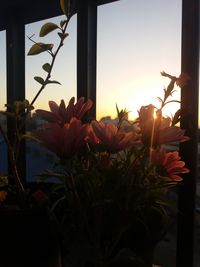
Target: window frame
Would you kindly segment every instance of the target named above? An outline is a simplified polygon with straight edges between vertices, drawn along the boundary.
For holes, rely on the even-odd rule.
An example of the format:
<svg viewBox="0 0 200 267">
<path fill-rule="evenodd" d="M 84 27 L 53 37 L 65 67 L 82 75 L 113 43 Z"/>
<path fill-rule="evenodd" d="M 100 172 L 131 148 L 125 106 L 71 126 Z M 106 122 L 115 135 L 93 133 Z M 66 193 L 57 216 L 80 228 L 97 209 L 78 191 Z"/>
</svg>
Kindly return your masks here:
<svg viewBox="0 0 200 267">
<path fill-rule="evenodd" d="M 181 145 L 180 150 L 182 158 L 190 169 L 190 173 L 185 176 L 184 183 L 179 187 L 178 214 L 177 249 L 177 256 L 176 267 L 193 266 L 194 250 L 194 225 L 195 197 L 198 157 L 198 138 L 198 99 L 199 77 L 199 1 L 195 0 L 182 0 L 182 72 L 186 72 L 191 76 L 191 80 L 183 89 L 181 93 L 181 126 L 186 130 L 186 134 L 191 138 L 189 142 Z M 15 100 L 24 100 L 25 96 L 25 28 L 25 24 L 48 18 L 62 14 L 59 5 L 59 1 L 39 0 L 26 3 L 28 1 L 16 1 L 8 0 L 3 2 L 0 13 L 0 30 L 6 30 L 7 66 L 7 103 L 11 103 Z M 77 97 L 83 96 L 93 99 L 94 105 L 91 116 L 95 118 L 96 112 L 96 65 L 97 19 L 97 5 L 113 2 L 118 0 L 76 0 L 77 24 Z M 25 147 L 23 143 L 21 150 L 18 166 L 21 174 L 25 182 L 25 176 L 26 172 L 25 165 Z M 8 129 L 11 140 L 14 138 L 12 120 L 8 121 Z"/>
</svg>

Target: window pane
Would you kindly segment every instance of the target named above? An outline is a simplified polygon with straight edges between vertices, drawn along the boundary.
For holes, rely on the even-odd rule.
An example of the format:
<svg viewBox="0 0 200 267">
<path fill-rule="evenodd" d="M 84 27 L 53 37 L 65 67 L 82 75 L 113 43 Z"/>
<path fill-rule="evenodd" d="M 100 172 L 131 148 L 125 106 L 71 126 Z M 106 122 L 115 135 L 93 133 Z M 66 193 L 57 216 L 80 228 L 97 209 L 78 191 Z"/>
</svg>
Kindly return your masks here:
<svg viewBox="0 0 200 267">
<path fill-rule="evenodd" d="M 131 111 L 129 115 L 131 119 L 137 116 L 137 111 L 141 105 L 145 105 L 154 102 L 157 97 L 163 94 L 163 88 L 170 80 L 161 77 L 160 72 L 164 70 L 174 75 L 179 75 L 181 67 L 181 0 L 169 1 L 151 0 L 153 1 L 138 0 L 134 1 L 130 0 L 122 0 L 107 5 L 103 5 L 98 8 L 98 43 L 97 100 L 97 113 L 98 117 L 109 115 L 113 117 L 116 115 L 115 106 L 116 102 L 121 109 L 124 108 Z"/>
<path fill-rule="evenodd" d="M 159 108 L 159 103 L 156 99 L 163 96 L 163 88 L 168 85 L 169 79 L 161 76 L 159 72 L 164 71 L 175 76 L 179 76 L 181 69 L 181 0 L 168 1 L 152 0 L 153 1 L 139 0 L 122 0 L 107 5 L 103 5 L 98 8 L 98 53 L 97 58 L 98 62 L 97 71 L 97 117 L 99 118 L 110 115 L 113 120 L 116 116 L 115 104 L 117 104 L 120 110 L 126 108 L 129 112 L 129 119 L 133 119 L 137 117 L 137 112 L 142 105 L 154 104 Z M 158 246 L 156 252 L 155 263 L 166 267 L 175 266 L 176 250 L 176 211 L 175 209 L 173 225 L 170 232 L 167 236 L 167 240 L 162 241 Z M 168 116 L 179 108 L 179 104 L 166 106 L 165 112 Z M 173 97 L 180 100 L 180 92 L 176 92 Z"/>
<path fill-rule="evenodd" d="M 65 40 L 64 45 L 59 52 L 56 58 L 51 77 L 51 80 L 59 81 L 62 85 L 54 84 L 47 85 L 46 87 L 34 104 L 35 109 L 45 109 L 49 110 L 48 101 L 52 100 L 59 104 L 62 98 L 67 103 L 72 96 L 76 96 L 76 16 L 74 15 L 69 23 L 67 31 L 69 35 Z M 26 56 L 26 98 L 31 102 L 40 88 L 40 84 L 34 80 L 34 76 L 40 76 L 45 80 L 47 73 L 42 68 L 43 64 L 47 63 L 51 63 L 51 56 L 46 52 L 32 56 Z M 27 142 L 27 178 L 29 181 L 35 180 L 35 175 L 39 174 L 52 166 L 55 162 L 52 154 L 43 147 L 36 143 L 31 142 Z M 52 22 L 59 25 L 60 21 L 66 18 L 63 16 L 53 18 L 26 25 L 26 36 L 30 37 L 35 34 L 32 38 L 35 42 L 53 43 L 54 45 L 53 52 L 56 49 L 59 41 L 59 37 L 55 31 L 42 38 L 39 38 L 39 33 L 41 26 L 48 22 Z M 27 131 L 33 131 L 41 122 L 34 115 L 34 111 L 32 112 L 33 118 L 30 124 L 27 125 Z M 26 37 L 26 55 L 33 43 Z"/>
<path fill-rule="evenodd" d="M 6 96 L 6 33 L 5 31 L 1 31 L 0 34 L 0 49 L 1 53 L 0 68 L 0 110 L 5 110 Z M 0 175 L 6 175 L 7 173 L 7 151 L 5 143 L 0 133 Z M 3 127 L 3 129 L 5 129 L 6 123 L 6 117 L 0 114 L 0 122 Z"/>
<path fill-rule="evenodd" d="M 65 40 L 64 45 L 59 52 L 54 65 L 52 74 L 50 79 L 59 81 L 62 85 L 52 84 L 48 85 L 41 94 L 38 99 L 35 103 L 35 108 L 48 108 L 48 101 L 53 100 L 59 103 L 61 99 L 68 100 L 72 96 L 76 96 L 76 16 L 73 16 L 68 26 L 68 30 L 69 36 Z M 32 100 L 40 88 L 40 84 L 34 80 L 34 76 L 41 76 L 42 78 L 46 78 L 46 72 L 42 68 L 43 64 L 51 62 L 51 56 L 46 52 L 37 55 L 31 56 L 26 56 L 26 99 Z M 52 43 L 54 44 L 54 52 L 57 47 L 59 41 L 59 37 L 55 31 L 54 31 L 46 36 L 40 38 L 39 35 L 40 28 L 47 22 L 51 22 L 55 23 L 59 25 L 60 21 L 65 19 L 63 15 L 58 17 L 26 25 L 26 36 L 30 37 L 33 35 L 32 39 L 37 42 Z M 26 55 L 30 48 L 34 44 L 26 37 Z"/>
</svg>

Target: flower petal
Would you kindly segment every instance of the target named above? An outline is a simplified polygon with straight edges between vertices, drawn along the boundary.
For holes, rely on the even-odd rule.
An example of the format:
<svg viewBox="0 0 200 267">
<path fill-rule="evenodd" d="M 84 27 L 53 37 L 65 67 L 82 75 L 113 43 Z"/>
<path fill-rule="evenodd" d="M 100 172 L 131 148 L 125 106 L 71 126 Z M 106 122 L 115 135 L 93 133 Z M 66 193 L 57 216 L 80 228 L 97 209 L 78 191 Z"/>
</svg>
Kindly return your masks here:
<svg viewBox="0 0 200 267">
<path fill-rule="evenodd" d="M 59 107 L 56 102 L 52 101 L 49 101 L 49 105 L 51 112 L 57 115 L 59 112 Z"/>
</svg>

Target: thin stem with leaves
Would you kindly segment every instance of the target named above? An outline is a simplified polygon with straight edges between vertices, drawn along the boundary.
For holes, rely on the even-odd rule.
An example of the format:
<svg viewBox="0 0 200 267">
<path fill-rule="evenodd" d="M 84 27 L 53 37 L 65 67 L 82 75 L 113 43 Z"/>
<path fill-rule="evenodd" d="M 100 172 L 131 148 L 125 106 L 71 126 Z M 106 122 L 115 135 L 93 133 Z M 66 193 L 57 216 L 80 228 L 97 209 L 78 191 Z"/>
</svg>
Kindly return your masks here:
<svg viewBox="0 0 200 267">
<path fill-rule="evenodd" d="M 45 51 L 49 52 L 52 57 L 52 58 L 48 72 L 46 77 L 39 90 L 31 102 L 30 105 L 33 105 L 43 90 L 49 82 L 51 77 L 51 73 L 58 53 L 63 45 L 64 41 L 64 40 L 66 37 L 66 30 L 69 22 L 71 18 L 69 15 L 65 21 L 64 27 L 59 27 L 60 30 L 62 35 L 58 35 L 60 36 L 60 41 L 58 46 L 55 52 L 55 53 L 50 52 L 48 49 Z M 34 42 L 30 36 L 29 38 L 30 40 Z"/>
</svg>

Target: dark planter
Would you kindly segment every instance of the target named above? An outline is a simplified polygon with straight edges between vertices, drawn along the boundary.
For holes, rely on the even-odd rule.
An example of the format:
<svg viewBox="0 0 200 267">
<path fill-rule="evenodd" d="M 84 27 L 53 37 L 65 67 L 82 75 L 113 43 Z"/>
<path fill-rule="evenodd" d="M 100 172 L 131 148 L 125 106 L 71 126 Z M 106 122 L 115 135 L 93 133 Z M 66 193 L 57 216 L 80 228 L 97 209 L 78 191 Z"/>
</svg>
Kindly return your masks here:
<svg viewBox="0 0 200 267">
<path fill-rule="evenodd" d="M 44 208 L 34 208 L 30 209 L 17 211 L 15 210 L 4 211 L 0 211 L 0 227 L 1 231 L 0 238 L 0 266 L 3 267 L 60 267 L 60 251 L 58 234 L 55 223 L 50 214 L 48 210 Z"/>
</svg>

